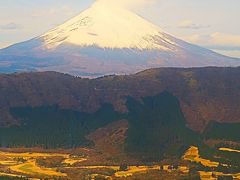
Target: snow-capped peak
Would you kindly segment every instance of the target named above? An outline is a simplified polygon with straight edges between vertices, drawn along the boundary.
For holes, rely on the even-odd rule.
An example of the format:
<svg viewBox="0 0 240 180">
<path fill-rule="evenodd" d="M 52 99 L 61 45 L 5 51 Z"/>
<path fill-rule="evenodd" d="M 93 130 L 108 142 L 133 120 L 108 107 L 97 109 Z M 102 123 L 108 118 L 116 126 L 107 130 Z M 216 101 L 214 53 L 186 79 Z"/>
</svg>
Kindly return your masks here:
<svg viewBox="0 0 240 180">
<path fill-rule="evenodd" d="M 143 18 L 128 10 L 122 7 L 118 7 L 107 3 L 109 1 L 103 0 L 97 0 L 91 7 L 83 12 L 79 15 L 54 29 L 48 32 L 41 37 L 44 41 L 44 48 L 53 49 L 57 47 L 62 44 L 71 44 L 84 47 L 89 46 L 95 46 L 103 48 L 130 48 L 143 50 L 144 49 L 160 49 L 166 51 L 171 50 L 159 42 L 159 40 L 165 43 L 174 44 L 172 41 L 164 37 L 164 34 L 160 28 L 143 19 Z"/>
</svg>

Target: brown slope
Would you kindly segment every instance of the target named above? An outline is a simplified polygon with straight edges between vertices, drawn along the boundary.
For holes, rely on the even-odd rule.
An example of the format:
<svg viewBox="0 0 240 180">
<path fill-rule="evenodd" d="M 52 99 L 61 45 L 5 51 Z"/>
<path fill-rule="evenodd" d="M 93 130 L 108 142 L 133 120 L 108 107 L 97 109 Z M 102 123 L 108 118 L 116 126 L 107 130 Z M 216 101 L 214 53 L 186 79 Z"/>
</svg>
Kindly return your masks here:
<svg viewBox="0 0 240 180">
<path fill-rule="evenodd" d="M 53 72 L 16 74 L 6 75 L 0 75 L 0 122 L 2 126 L 14 123 L 18 121 L 11 116 L 8 108 L 15 107 L 51 105 L 56 104 L 63 108 L 81 111 L 94 112 L 100 107 L 102 103 L 111 103 L 119 111 L 127 111 L 125 104 L 125 96 L 132 96 L 139 99 L 141 97 L 155 95 L 165 90 L 170 92 L 177 96 L 180 101 L 182 110 L 190 127 L 197 131 L 202 131 L 209 121 L 214 120 L 221 122 L 240 122 L 240 78 L 240 68 L 216 68 L 197 68 L 187 69 L 165 68 L 147 70 L 134 75 L 124 76 L 110 76 L 91 80 L 78 78 Z"/>
</svg>

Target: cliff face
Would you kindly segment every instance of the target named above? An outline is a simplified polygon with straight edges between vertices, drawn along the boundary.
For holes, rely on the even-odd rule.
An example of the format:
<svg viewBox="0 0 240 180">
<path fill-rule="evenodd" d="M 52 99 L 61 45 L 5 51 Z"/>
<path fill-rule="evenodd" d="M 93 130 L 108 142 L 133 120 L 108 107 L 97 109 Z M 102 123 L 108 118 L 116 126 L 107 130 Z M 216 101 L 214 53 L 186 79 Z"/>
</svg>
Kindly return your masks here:
<svg viewBox="0 0 240 180">
<path fill-rule="evenodd" d="M 240 78 L 240 68 L 197 68 L 187 69 L 165 68 L 147 70 L 134 75 L 122 76 L 109 76 L 91 80 L 78 78 L 63 74 L 52 72 L 15 74 L 7 75 L 0 75 L 0 126 L 8 126 L 13 124 L 17 124 L 19 120 L 14 118 L 10 113 L 10 109 L 14 107 L 33 107 L 57 105 L 62 108 L 76 110 L 82 112 L 95 112 L 105 103 L 111 103 L 117 111 L 124 112 L 128 111 L 125 103 L 128 96 L 138 99 L 147 96 L 153 96 L 162 92 L 167 91 L 177 97 L 180 103 L 182 111 L 187 121 L 187 125 L 195 131 L 202 131 L 210 121 L 225 122 L 240 122 Z"/>
</svg>

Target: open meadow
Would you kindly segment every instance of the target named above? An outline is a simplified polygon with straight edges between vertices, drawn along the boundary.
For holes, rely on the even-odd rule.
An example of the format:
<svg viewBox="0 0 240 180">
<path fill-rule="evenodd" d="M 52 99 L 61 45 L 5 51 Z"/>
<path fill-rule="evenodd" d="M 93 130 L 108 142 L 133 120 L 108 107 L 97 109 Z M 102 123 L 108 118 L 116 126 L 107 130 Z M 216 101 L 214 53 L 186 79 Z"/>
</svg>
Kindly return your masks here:
<svg viewBox="0 0 240 180">
<path fill-rule="evenodd" d="M 176 179 L 183 179 L 185 178 L 190 179 L 199 175 L 202 180 L 215 179 L 220 176 L 222 177 L 231 176 L 235 179 L 240 179 L 240 173 L 226 173 L 218 171 L 218 169 L 221 163 L 219 162 L 203 158 L 200 156 L 199 147 L 191 146 L 184 154 L 181 160 L 178 161 L 174 160 L 164 160 L 161 162 L 156 163 L 136 164 L 135 165 L 131 162 L 123 164 L 119 163 L 119 164 L 113 162 L 105 159 L 104 155 L 99 155 L 100 153 L 93 150 L 84 148 L 70 151 L 70 150 L 49 151 L 37 149 L 5 149 L 0 151 L 0 177 L 28 178 L 39 179 L 45 178 L 54 179 L 143 179 L 147 177 L 151 177 L 151 179 L 159 179 L 163 178 Z M 219 148 L 220 151 L 239 153 L 238 151 L 230 148 Z M 222 165 L 228 167 L 227 163 Z"/>
</svg>

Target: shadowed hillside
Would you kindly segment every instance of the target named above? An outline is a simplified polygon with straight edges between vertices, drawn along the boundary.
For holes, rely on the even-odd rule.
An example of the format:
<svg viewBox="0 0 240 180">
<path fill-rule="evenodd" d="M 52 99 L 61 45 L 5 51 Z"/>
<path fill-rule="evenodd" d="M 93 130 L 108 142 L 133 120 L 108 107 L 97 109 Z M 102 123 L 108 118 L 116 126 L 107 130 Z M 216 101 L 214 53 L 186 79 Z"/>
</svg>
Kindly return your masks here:
<svg viewBox="0 0 240 180">
<path fill-rule="evenodd" d="M 239 142 L 238 136 L 240 120 L 240 112 L 239 108 L 240 102 L 240 82 L 238 78 L 240 74 L 240 68 L 215 68 L 181 69 L 164 68 L 166 69 L 152 69 L 128 76 L 111 76 L 95 79 L 83 79 L 53 72 L 0 75 L 0 108 L 1 114 L 0 143 L 1 147 L 32 147 L 55 148 L 72 148 L 81 146 L 85 147 L 94 146 L 104 150 L 104 143 L 95 135 L 107 133 L 107 129 L 111 129 L 111 124 L 120 124 L 112 129 L 110 137 L 106 134 L 104 141 L 111 144 L 114 138 L 118 143 L 111 150 L 119 153 L 124 152 L 150 162 L 170 157 L 180 157 L 189 146 L 194 145 L 204 148 L 205 140 L 218 140 Z M 124 121 L 127 123 L 119 123 L 119 119 Z"/>
<path fill-rule="evenodd" d="M 167 90 L 179 99 L 180 105 L 189 127 L 197 131 L 202 131 L 210 121 L 225 122 L 240 122 L 240 109 L 238 108 L 240 105 L 240 68 L 201 68 L 185 69 L 161 68 L 155 69 L 147 70 L 134 75 L 124 76 L 109 76 L 92 80 L 79 78 L 53 72 L 37 73 L 29 73 L 5 75 L 0 75 L 0 122 L 1 126 L 7 126 L 13 124 L 18 124 L 18 119 L 14 118 L 10 113 L 10 108 L 23 107 L 34 107 L 58 105 L 61 109 L 68 109 L 81 112 L 96 112 L 104 103 L 112 104 L 115 110 L 121 112 L 127 112 L 126 100 L 127 96 L 139 99 L 146 96 L 153 96 Z"/>
<path fill-rule="evenodd" d="M 161 158 L 169 156 L 173 156 L 180 157 L 186 150 L 190 145 L 196 144 L 200 144 L 200 139 L 197 134 L 192 131 L 186 127 L 186 123 L 179 104 L 178 99 L 167 92 L 164 92 L 156 96 L 143 98 L 141 103 L 132 98 L 128 98 L 127 102 L 127 106 L 129 110 L 128 121 L 129 119 L 129 128 L 126 141 L 127 146 L 127 150 L 131 152 L 138 152 L 149 155 L 147 158 L 152 158 L 153 161 L 160 157 Z"/>
<path fill-rule="evenodd" d="M 137 155 L 148 161 L 160 160 L 166 157 L 171 156 L 180 157 L 186 151 L 189 146 L 194 144 L 201 145 L 200 135 L 187 128 L 186 124 L 178 99 L 168 92 L 164 92 L 155 96 L 142 98 L 142 103 L 131 97 L 127 97 L 127 102 L 128 112 L 124 113 L 119 113 L 115 111 L 111 105 L 104 104 L 99 110 L 94 113 L 86 113 L 69 110 L 63 110 L 55 106 L 51 106 L 32 108 L 28 107 L 24 108 L 12 108 L 11 113 L 15 118 L 20 120 L 20 125 L 0 128 L 0 147 L 33 147 L 54 148 L 72 148 L 81 146 L 86 147 L 94 145 L 97 143 L 88 138 L 88 135 L 95 132 L 101 128 L 108 126 L 122 119 L 127 119 L 128 125 L 126 135 L 120 148 L 124 147 L 125 152 Z M 115 137 L 120 138 L 117 133 Z"/>
</svg>

